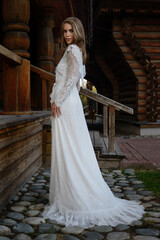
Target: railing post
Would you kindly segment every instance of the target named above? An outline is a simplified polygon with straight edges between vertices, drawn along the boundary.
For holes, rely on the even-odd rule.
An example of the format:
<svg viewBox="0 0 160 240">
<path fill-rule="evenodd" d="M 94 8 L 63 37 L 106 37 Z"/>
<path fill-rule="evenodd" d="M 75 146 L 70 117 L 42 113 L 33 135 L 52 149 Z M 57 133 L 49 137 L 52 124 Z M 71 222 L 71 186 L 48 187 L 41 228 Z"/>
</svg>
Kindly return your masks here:
<svg viewBox="0 0 160 240">
<path fill-rule="evenodd" d="M 25 59 L 23 59 L 22 64 L 17 66 L 13 66 L 8 64 L 9 63 L 3 63 L 3 73 L 4 89 L 4 111 L 7 112 L 26 111 L 30 111 L 31 109 L 31 103 L 30 82 L 30 61 Z"/>
<path fill-rule="evenodd" d="M 108 144 L 108 149 L 109 153 L 112 152 L 112 154 L 115 150 L 114 147 L 115 149 L 114 145 L 115 141 L 115 108 L 113 106 L 109 106 L 109 134 L 108 141 L 109 139 Z"/>
<path fill-rule="evenodd" d="M 106 137 L 108 136 L 108 106 L 104 105 L 103 106 L 103 136 Z"/>
<path fill-rule="evenodd" d="M 47 84 L 46 80 L 47 79 L 41 78 L 42 82 L 42 110 L 47 110 Z"/>
</svg>

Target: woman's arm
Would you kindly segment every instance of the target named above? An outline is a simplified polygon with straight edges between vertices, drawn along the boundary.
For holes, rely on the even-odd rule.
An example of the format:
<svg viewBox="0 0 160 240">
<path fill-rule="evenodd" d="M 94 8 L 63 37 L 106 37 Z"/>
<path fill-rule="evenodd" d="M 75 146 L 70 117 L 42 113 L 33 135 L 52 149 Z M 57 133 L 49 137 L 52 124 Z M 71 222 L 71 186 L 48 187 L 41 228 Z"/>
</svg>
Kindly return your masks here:
<svg viewBox="0 0 160 240">
<path fill-rule="evenodd" d="M 60 91 L 56 93 L 55 100 L 56 107 L 57 106 L 61 106 L 61 105 L 69 95 L 74 86 L 76 85 L 79 80 L 79 68 L 78 61 L 76 57 L 72 52 L 72 48 L 67 52 L 68 66 L 68 74 L 67 79 L 64 86 Z"/>
</svg>

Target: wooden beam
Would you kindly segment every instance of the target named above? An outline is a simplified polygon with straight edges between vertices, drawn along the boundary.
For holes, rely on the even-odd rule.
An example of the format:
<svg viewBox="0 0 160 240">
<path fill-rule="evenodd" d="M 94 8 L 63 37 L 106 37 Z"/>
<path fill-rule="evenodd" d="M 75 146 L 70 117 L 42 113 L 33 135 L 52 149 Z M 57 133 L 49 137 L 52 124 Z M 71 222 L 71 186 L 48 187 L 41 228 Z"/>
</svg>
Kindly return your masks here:
<svg viewBox="0 0 160 240">
<path fill-rule="evenodd" d="M 103 136 L 106 137 L 108 136 L 108 107 L 105 105 L 103 105 Z"/>
<path fill-rule="evenodd" d="M 110 153 L 114 153 L 115 151 L 115 145 L 114 147 L 115 139 L 115 108 L 113 106 L 109 106 L 109 135 L 108 140 L 109 138 L 108 145 L 108 152 Z"/>
<path fill-rule="evenodd" d="M 47 81 L 51 81 L 53 84 L 55 81 L 55 75 L 54 74 L 40 68 L 33 65 L 30 65 L 30 68 L 32 72 L 34 72 L 40 76 L 40 78 L 47 80 Z"/>
<path fill-rule="evenodd" d="M 20 65 L 22 64 L 22 58 L 17 55 L 3 46 L 1 44 L 0 47 L 0 57 L 3 59 L 8 63 L 10 63 Z"/>
<path fill-rule="evenodd" d="M 128 113 L 133 114 L 133 109 L 122 104 L 106 97 L 100 94 L 92 92 L 91 90 L 81 88 L 80 90 L 80 94 L 81 94 L 87 97 L 104 105 L 109 106 L 109 105 L 115 107 L 116 110 L 121 110 Z"/>
</svg>

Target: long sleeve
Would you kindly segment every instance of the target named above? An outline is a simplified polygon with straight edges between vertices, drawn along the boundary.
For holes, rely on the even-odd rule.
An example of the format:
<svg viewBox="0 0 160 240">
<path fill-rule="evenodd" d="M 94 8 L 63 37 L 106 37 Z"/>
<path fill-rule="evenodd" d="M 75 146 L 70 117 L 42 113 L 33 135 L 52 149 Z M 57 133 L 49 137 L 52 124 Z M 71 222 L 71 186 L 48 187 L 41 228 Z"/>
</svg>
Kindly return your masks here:
<svg viewBox="0 0 160 240">
<path fill-rule="evenodd" d="M 63 88 L 58 92 L 56 93 L 55 100 L 55 104 L 58 106 L 60 106 L 69 95 L 74 86 L 78 84 L 80 76 L 79 70 L 79 66 L 78 61 L 74 54 L 72 52 L 72 48 L 70 48 L 70 49 L 67 53 L 68 68 L 68 72 L 66 81 Z"/>
</svg>

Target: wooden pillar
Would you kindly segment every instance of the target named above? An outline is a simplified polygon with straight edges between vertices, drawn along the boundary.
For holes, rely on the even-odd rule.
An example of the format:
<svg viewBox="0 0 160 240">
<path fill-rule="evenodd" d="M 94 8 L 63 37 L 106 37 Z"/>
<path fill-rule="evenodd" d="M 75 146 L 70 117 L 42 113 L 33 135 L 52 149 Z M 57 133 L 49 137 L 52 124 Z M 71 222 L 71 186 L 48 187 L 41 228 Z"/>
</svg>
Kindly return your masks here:
<svg viewBox="0 0 160 240">
<path fill-rule="evenodd" d="M 29 58 L 30 56 L 29 52 L 28 51 L 30 43 L 29 36 L 28 37 L 29 28 L 28 24 L 30 17 L 30 0 L 2 0 L 2 12 L 4 24 L 3 29 L 4 33 L 3 40 L 3 45 L 7 48 L 11 50 L 18 55 L 25 58 Z"/>
<path fill-rule="evenodd" d="M 54 23 L 53 16 L 50 14 L 46 15 L 48 16 L 41 16 L 41 21 L 38 33 L 37 40 L 37 66 L 47 71 L 52 72 L 54 71 L 54 59 L 53 54 L 54 56 L 54 44 L 53 31 Z M 42 106 L 43 110 L 47 110 L 47 108 L 50 108 L 50 98 L 49 96 L 52 90 L 52 84 L 44 79 L 42 79 Z"/>
</svg>

